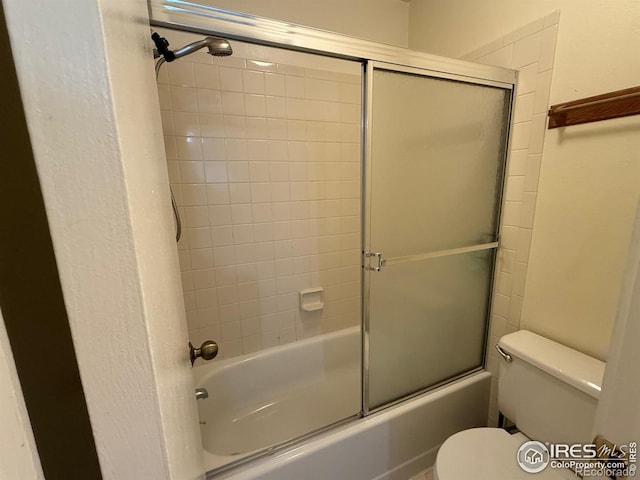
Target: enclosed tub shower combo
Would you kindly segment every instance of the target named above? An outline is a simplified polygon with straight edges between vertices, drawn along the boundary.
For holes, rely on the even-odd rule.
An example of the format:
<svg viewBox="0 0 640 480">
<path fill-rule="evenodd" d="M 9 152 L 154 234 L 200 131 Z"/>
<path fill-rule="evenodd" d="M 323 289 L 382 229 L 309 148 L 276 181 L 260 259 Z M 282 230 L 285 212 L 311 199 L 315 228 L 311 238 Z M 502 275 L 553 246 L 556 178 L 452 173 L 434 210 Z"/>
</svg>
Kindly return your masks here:
<svg viewBox="0 0 640 480">
<path fill-rule="evenodd" d="M 439 57 L 191 3 L 167 0 L 151 2 L 153 29 L 183 55 L 157 70 L 169 174 L 180 237 L 178 244 L 190 338 L 194 346 L 213 339 L 221 350 L 213 362 L 196 361 L 194 371 L 206 467 L 211 478 L 405 478 L 433 464 L 440 443 L 457 431 L 486 424 L 490 377 L 483 369 L 515 76 L 513 71 Z M 208 48 L 215 41 L 229 44 L 221 56 Z"/>
</svg>

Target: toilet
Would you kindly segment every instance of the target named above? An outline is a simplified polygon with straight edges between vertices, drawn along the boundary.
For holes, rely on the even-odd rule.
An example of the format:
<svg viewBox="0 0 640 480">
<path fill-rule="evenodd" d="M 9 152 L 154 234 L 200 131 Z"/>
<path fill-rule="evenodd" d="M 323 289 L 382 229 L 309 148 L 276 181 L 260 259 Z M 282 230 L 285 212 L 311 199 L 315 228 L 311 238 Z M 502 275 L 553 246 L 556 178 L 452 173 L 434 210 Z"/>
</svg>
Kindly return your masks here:
<svg viewBox="0 0 640 480">
<path fill-rule="evenodd" d="M 500 412 L 517 426 L 519 433 L 511 434 L 500 428 L 475 428 L 456 433 L 445 441 L 438 452 L 433 472 L 434 480 L 527 480 L 576 479 L 575 473 L 569 470 L 552 469 L 549 465 L 539 473 L 528 473 L 521 468 L 517 460 L 518 451 L 524 442 L 535 440 L 542 442 L 573 444 L 591 442 L 593 438 L 592 428 L 601 387 L 605 363 L 526 330 L 521 330 L 501 338 L 497 347 L 501 357 L 500 364 L 498 403 Z"/>
</svg>

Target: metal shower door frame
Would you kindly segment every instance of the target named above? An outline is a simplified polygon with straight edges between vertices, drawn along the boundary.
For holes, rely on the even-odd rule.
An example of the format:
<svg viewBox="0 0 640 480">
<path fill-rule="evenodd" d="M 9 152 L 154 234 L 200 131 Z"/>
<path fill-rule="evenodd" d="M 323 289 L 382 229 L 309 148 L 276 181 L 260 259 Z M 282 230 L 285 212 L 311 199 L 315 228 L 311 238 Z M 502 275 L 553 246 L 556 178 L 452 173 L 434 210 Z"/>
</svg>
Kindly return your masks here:
<svg viewBox="0 0 640 480">
<path fill-rule="evenodd" d="M 490 311 L 496 274 L 495 268 L 501 230 L 500 218 L 504 203 L 504 189 L 508 164 L 508 157 L 514 100 L 515 84 L 493 79 L 482 79 L 465 75 L 466 71 L 443 71 L 379 61 L 367 61 L 363 84 L 363 116 L 362 143 L 363 149 L 361 207 L 362 230 L 362 260 L 361 283 L 363 292 L 362 299 L 362 414 L 366 416 L 388 408 L 431 390 L 435 389 L 483 369 L 486 358 Z M 373 73 L 375 69 L 421 76 L 428 78 L 457 81 L 476 85 L 500 88 L 510 92 L 509 109 L 507 116 L 507 131 L 505 142 L 502 177 L 498 182 L 500 188 L 497 200 L 496 229 L 496 238 L 493 242 L 467 247 L 407 257 L 401 257 L 385 260 L 380 252 L 375 252 L 371 243 L 371 206 L 372 136 L 369 129 L 372 124 L 373 86 Z M 369 393 L 370 361 L 370 275 L 379 272 L 384 265 L 431 258 L 470 251 L 493 250 L 491 269 L 491 281 L 489 287 L 487 309 L 485 323 L 485 336 L 483 340 L 483 363 L 476 368 L 421 389 L 375 408 L 370 408 Z M 376 258 L 377 265 L 371 266 L 369 258 Z"/>
<path fill-rule="evenodd" d="M 516 82 L 517 72 L 513 70 L 444 57 L 361 39 L 318 29 L 202 5 L 182 0 L 149 0 L 150 25 L 209 35 L 215 35 L 234 40 L 362 62 L 375 61 L 406 67 L 413 67 L 446 74 L 452 73 L 473 80 L 495 82 L 513 86 Z"/>
</svg>

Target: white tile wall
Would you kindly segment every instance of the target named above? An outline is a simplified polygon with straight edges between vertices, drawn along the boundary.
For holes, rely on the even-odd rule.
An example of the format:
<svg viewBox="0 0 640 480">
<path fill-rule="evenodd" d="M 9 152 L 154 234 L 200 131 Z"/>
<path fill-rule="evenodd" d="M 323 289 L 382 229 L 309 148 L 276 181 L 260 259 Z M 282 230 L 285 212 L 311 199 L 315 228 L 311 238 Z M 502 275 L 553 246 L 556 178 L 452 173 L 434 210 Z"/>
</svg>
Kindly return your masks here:
<svg viewBox="0 0 640 480">
<path fill-rule="evenodd" d="M 504 208 L 502 218 L 502 238 L 498 256 L 496 284 L 490 324 L 490 344 L 488 350 L 487 366 L 493 377 L 488 425 L 497 425 L 497 392 L 499 361 L 493 347 L 500 337 L 519 328 L 535 209 L 544 138 L 559 17 L 558 10 L 462 57 L 463 59 L 515 69 L 519 71 L 507 178 Z"/>
<path fill-rule="evenodd" d="M 221 351 L 219 358 L 228 358 L 360 323 L 360 78 L 358 65 L 344 66 L 345 61 L 335 60 L 335 70 L 325 58 L 317 69 L 298 61 L 302 54 L 292 54 L 290 60 L 280 51 L 273 53 L 278 62 L 263 61 L 270 56 L 268 47 L 248 47 L 234 41 L 235 55 L 221 59 L 198 53 L 164 66 L 158 81 L 170 181 L 183 220 L 183 236 L 178 246 L 190 338 L 195 345 L 209 338 L 218 341 Z M 324 287 L 325 305 L 323 311 L 310 313 L 299 310 L 298 290 L 318 286 Z"/>
</svg>

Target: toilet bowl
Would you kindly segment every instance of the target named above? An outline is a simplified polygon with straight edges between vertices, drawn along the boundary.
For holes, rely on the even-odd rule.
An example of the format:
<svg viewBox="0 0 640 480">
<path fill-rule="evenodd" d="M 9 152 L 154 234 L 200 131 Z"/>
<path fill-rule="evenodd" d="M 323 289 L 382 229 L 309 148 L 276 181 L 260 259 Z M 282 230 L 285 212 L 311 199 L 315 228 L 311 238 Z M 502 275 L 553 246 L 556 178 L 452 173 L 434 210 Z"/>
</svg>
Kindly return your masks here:
<svg viewBox="0 0 640 480">
<path fill-rule="evenodd" d="M 561 480 L 576 479 L 575 473 L 569 470 L 557 470 L 548 468 L 536 474 L 527 473 L 518 464 L 516 459 L 518 450 L 523 443 L 530 439 L 520 433 L 512 435 L 500 428 L 475 428 L 454 434 L 440 448 L 433 471 L 433 480 Z"/>
<path fill-rule="evenodd" d="M 520 432 L 512 434 L 501 428 L 476 428 L 456 433 L 445 441 L 438 452 L 433 472 L 434 480 L 533 480 L 555 480 L 576 478 L 575 471 L 555 469 L 548 466 L 538 473 L 528 473 L 518 463 L 518 452 L 521 446 L 532 439 L 545 443 L 590 443 L 591 432 L 605 364 L 600 361 L 528 331 L 522 330 L 505 336 L 500 340 L 498 349 L 501 355 L 498 400 L 499 411 L 516 424 Z"/>
</svg>

